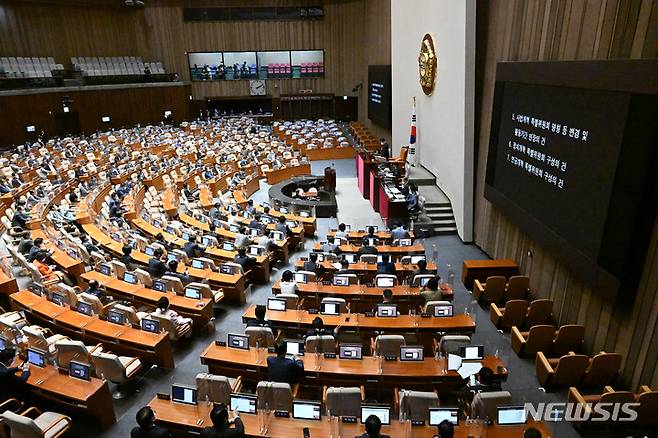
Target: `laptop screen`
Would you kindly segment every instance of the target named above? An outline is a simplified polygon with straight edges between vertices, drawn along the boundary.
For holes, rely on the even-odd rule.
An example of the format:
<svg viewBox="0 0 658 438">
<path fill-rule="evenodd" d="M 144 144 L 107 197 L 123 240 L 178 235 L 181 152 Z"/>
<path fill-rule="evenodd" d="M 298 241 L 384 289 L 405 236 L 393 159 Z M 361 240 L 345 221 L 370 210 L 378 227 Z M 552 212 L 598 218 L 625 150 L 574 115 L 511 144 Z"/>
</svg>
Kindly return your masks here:
<svg viewBox="0 0 658 438">
<path fill-rule="evenodd" d="M 223 242 L 222 247 L 224 250 L 229 251 L 233 251 L 234 249 L 235 248 L 233 243 L 229 242 Z"/>
<path fill-rule="evenodd" d="M 80 300 L 77 304 L 76 308 L 77 312 L 90 316 L 92 315 L 92 307 L 88 303 L 80 302 Z"/>
<path fill-rule="evenodd" d="M 434 307 L 434 316 L 437 317 L 452 317 L 453 315 L 453 305 L 438 305 Z"/>
<path fill-rule="evenodd" d="M 69 361 L 69 376 L 84 380 L 90 380 L 90 365 L 79 362 L 73 361 Z"/>
<path fill-rule="evenodd" d="M 294 419 L 315 420 L 321 420 L 321 404 L 320 402 L 293 400 L 293 410 L 292 415 Z"/>
<path fill-rule="evenodd" d="M 46 358 L 45 353 L 39 350 L 28 348 L 27 351 L 27 359 L 29 363 L 39 367 L 45 367 L 46 363 Z"/>
<path fill-rule="evenodd" d="M 354 344 L 339 344 L 339 358 L 342 359 L 358 359 L 356 360 L 362 359 L 362 345 Z"/>
<path fill-rule="evenodd" d="M 146 318 L 141 320 L 141 326 L 142 330 L 147 332 L 154 333 L 159 333 L 160 331 L 160 325 L 159 321 L 155 320 L 147 319 Z"/>
<path fill-rule="evenodd" d="M 192 262 L 192 267 L 198 269 L 204 269 L 205 264 L 204 263 L 202 260 L 197 259 L 193 259 Z"/>
<path fill-rule="evenodd" d="M 310 217 L 310 213 L 307 211 L 299 211 L 299 216 L 305 218 L 306 218 Z"/>
<path fill-rule="evenodd" d="M 382 288 L 389 288 L 394 286 L 395 280 L 393 277 L 380 277 L 376 278 L 376 286 Z"/>
<path fill-rule="evenodd" d="M 339 315 L 340 313 L 339 308 L 339 304 L 335 303 L 327 302 L 321 304 L 320 314 L 331 315 Z"/>
<path fill-rule="evenodd" d="M 296 283 L 305 284 L 307 283 L 307 274 L 301 273 L 294 273 L 293 276 L 294 280 Z"/>
<path fill-rule="evenodd" d="M 400 346 L 400 361 L 423 361 L 424 357 L 423 346 Z"/>
<path fill-rule="evenodd" d="M 250 255 L 259 256 L 260 254 L 260 248 L 255 246 L 250 246 L 249 249 L 249 253 Z"/>
<path fill-rule="evenodd" d="M 484 355 L 484 346 L 460 346 L 460 355 L 463 359 L 468 360 L 479 360 L 483 359 Z"/>
<path fill-rule="evenodd" d="M 513 406 L 511 407 L 498 407 L 497 410 L 497 421 L 496 421 L 498 425 L 512 425 L 525 424 L 527 420 L 527 415 L 524 406 Z"/>
<path fill-rule="evenodd" d="M 400 239 L 399 241 L 399 245 L 402 246 L 411 246 L 412 244 L 412 240 L 410 239 Z"/>
<path fill-rule="evenodd" d="M 379 418 L 382 425 L 390 425 L 390 407 L 386 406 L 362 405 L 361 408 L 361 422 L 365 424 L 365 422 L 369 416 L 374 415 Z"/>
<path fill-rule="evenodd" d="M 426 256 L 424 255 L 412 255 L 411 258 L 411 262 L 412 264 L 416 264 L 421 260 L 426 260 Z"/>
<path fill-rule="evenodd" d="M 126 271 L 124 274 L 123 281 L 134 285 L 138 283 L 137 277 L 134 273 Z"/>
<path fill-rule="evenodd" d="M 333 279 L 333 285 L 336 286 L 348 286 L 349 284 L 349 277 L 343 276 L 334 276 Z"/>
<path fill-rule="evenodd" d="M 421 287 L 425 287 L 431 278 L 434 278 L 432 277 L 421 277 L 419 280 L 419 284 Z"/>
<path fill-rule="evenodd" d="M 243 394 L 230 394 L 230 407 L 231 411 L 237 410 L 241 413 L 256 414 L 257 396 L 253 395 Z"/>
<path fill-rule="evenodd" d="M 455 426 L 457 426 L 459 422 L 458 412 L 458 408 L 429 408 L 429 426 L 438 426 L 442 422 L 446 420 L 450 422 Z"/>
<path fill-rule="evenodd" d="M 279 210 L 280 213 L 283 214 L 288 214 L 288 209 L 284 207 L 280 207 Z"/>
<path fill-rule="evenodd" d="M 202 244 L 207 247 L 210 247 L 214 245 L 214 244 L 213 240 L 207 237 L 203 237 L 202 240 Z"/>
<path fill-rule="evenodd" d="M 172 394 L 171 398 L 173 402 L 175 402 L 193 405 L 197 403 L 197 389 L 190 387 L 179 385 L 174 384 L 172 387 Z"/>
<path fill-rule="evenodd" d="M 285 339 L 286 347 L 286 354 L 291 355 L 295 355 L 299 356 L 304 355 L 304 341 L 299 340 L 295 340 Z"/>
<path fill-rule="evenodd" d="M 357 263 L 357 254 L 344 254 L 344 259 L 348 261 L 348 263 L 352 264 Z"/>
<path fill-rule="evenodd" d="M 108 321 L 115 324 L 123 325 L 125 320 L 125 316 L 123 312 L 119 312 L 111 310 L 107 312 L 107 321 Z"/>
<path fill-rule="evenodd" d="M 379 304 L 377 307 L 377 316 L 380 317 L 393 317 L 397 316 L 397 305 L 393 304 Z"/>
<path fill-rule="evenodd" d="M 112 271 L 110 266 L 104 263 L 99 265 L 99 272 L 104 275 L 106 276 L 110 276 L 112 275 Z"/>
<path fill-rule="evenodd" d="M 64 296 L 61 294 L 54 292 L 52 292 L 51 297 L 52 302 L 61 306 L 64 302 Z"/>
<path fill-rule="evenodd" d="M 229 347 L 247 350 L 249 349 L 249 337 L 244 335 L 234 334 L 228 334 L 227 339 L 227 344 Z"/>
<path fill-rule="evenodd" d="M 220 265 L 220 273 L 230 275 L 234 274 L 233 273 L 233 267 L 230 265 L 229 265 L 224 264 Z"/>
<path fill-rule="evenodd" d="M 196 288 L 190 287 L 186 287 L 185 290 L 184 294 L 186 298 L 189 298 L 197 300 L 201 299 L 201 290 Z"/>
<path fill-rule="evenodd" d="M 152 283 L 152 289 L 161 292 L 165 292 L 167 288 L 167 283 L 161 280 L 153 280 Z"/>
<path fill-rule="evenodd" d="M 145 254 L 149 256 L 153 256 L 154 254 L 154 248 L 149 246 L 146 246 L 144 252 L 145 250 Z"/>
<path fill-rule="evenodd" d="M 286 309 L 286 300 L 282 299 L 272 298 L 268 298 L 267 307 L 268 310 L 281 311 L 285 311 Z"/>
</svg>

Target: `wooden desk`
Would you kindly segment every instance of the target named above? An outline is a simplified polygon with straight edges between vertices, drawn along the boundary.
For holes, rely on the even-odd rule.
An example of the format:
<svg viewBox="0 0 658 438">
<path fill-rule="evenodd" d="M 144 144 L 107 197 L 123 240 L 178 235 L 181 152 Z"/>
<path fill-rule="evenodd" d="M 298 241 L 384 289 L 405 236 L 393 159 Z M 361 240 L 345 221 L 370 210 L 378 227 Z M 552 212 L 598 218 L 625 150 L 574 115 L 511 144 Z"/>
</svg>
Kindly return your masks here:
<svg viewBox="0 0 658 438">
<path fill-rule="evenodd" d="M 363 238 L 368 234 L 366 230 L 353 230 L 348 233 L 348 241 L 355 241 L 361 243 Z M 379 240 L 384 241 L 389 241 L 389 242 L 393 240 L 392 233 L 389 231 L 382 231 L 375 232 L 375 235 Z M 335 236 L 337 230 L 329 230 L 326 236 L 327 240 L 332 240 Z M 413 231 L 409 231 L 409 238 L 414 239 L 415 237 Z"/>
<path fill-rule="evenodd" d="M 407 315 L 402 314 L 396 317 L 367 317 L 363 314 L 353 313 L 354 314 L 329 315 L 311 314 L 307 311 L 288 310 L 282 311 L 275 311 L 267 310 L 267 318 L 275 327 L 288 328 L 297 328 L 301 330 L 311 329 L 314 318 L 320 315 L 326 328 L 334 328 L 339 325 L 342 330 L 370 332 L 424 332 L 432 334 L 439 332 L 453 332 L 466 333 L 475 331 L 475 321 L 467 314 L 456 314 L 451 317 L 435 318 L 437 317 L 424 318 L 419 316 Z M 243 322 L 256 319 L 254 312 L 256 305 L 251 305 L 242 315 Z"/>
<path fill-rule="evenodd" d="M 349 146 L 347 147 L 342 147 L 322 148 L 310 149 L 306 148 L 306 155 L 310 161 L 322 160 L 343 159 L 355 158 L 355 151 L 353 147 Z"/>
<path fill-rule="evenodd" d="M 281 213 L 280 211 L 270 208 L 269 212 L 269 216 L 277 218 L 281 216 L 285 217 L 288 220 L 293 220 L 298 222 L 302 224 L 304 228 L 304 232 L 305 236 L 310 237 L 314 237 L 316 229 L 316 216 L 307 217 L 303 217 L 292 213 Z M 263 207 L 260 205 L 255 206 L 257 212 L 263 213 L 264 211 Z"/>
<path fill-rule="evenodd" d="M 213 406 L 206 403 L 201 403 L 196 406 L 177 403 L 167 400 L 161 400 L 155 397 L 147 404 L 155 411 L 156 423 L 176 433 L 176 436 L 186 436 L 190 433 L 198 434 L 202 429 L 211 425 L 210 414 Z M 268 422 L 268 428 L 265 435 L 260 433 L 257 415 L 253 415 L 242 413 L 241 418 L 245 428 L 245 436 L 251 438 L 292 438 L 301 436 L 303 428 L 308 427 L 311 438 L 329 438 L 331 430 L 331 425 L 328 417 L 322 417 L 322 421 L 302 420 L 286 418 L 271 417 Z M 532 426 L 541 431 L 543 437 L 550 437 L 550 431 L 544 423 L 536 422 L 529 420 L 527 425 L 500 426 L 494 425 L 487 427 L 487 438 L 504 438 L 521 437 L 525 429 Z M 405 437 L 404 424 L 394 419 L 389 426 L 382 426 L 381 432 L 394 438 Z M 365 433 L 365 427 L 359 422 L 355 424 L 343 424 L 343 438 L 351 438 Z M 436 427 L 430 426 L 414 426 L 412 434 L 413 438 L 432 438 L 437 431 Z M 466 438 L 475 433 L 462 422 L 455 430 L 454 438 Z"/>
<path fill-rule="evenodd" d="M 157 302 L 161 297 L 166 296 L 169 300 L 171 309 L 185 317 L 191 318 L 194 322 L 193 327 L 198 330 L 204 327 L 214 315 L 213 310 L 214 301 L 207 298 L 197 300 L 185 297 L 172 292 L 163 293 L 147 288 L 140 284 L 134 285 L 110 276 L 106 276 L 96 270 L 83 273 L 82 278 L 87 282 L 95 280 L 105 287 L 109 294 L 122 299 L 126 299 L 136 306 L 143 305 L 155 310 Z"/>
<path fill-rule="evenodd" d="M 13 276 L 9 276 L 0 268 L 0 294 L 6 298 L 13 293 L 18 292 L 18 286 L 16 280 Z"/>
<path fill-rule="evenodd" d="M 304 175 L 311 175 L 311 167 L 310 163 L 305 163 L 298 166 L 287 167 L 279 169 L 275 169 L 264 171 L 268 184 L 273 185 L 285 180 L 291 179 L 295 176 Z"/>
<path fill-rule="evenodd" d="M 374 356 L 363 356 L 363 360 L 355 360 L 319 357 L 312 352 L 302 357 L 304 365 L 304 376 L 301 381 L 310 386 L 361 386 L 413 389 L 411 388 L 440 388 L 444 390 L 457 389 L 463 385 L 463 380 L 457 371 L 447 371 L 447 359 L 436 359 L 431 356 L 420 362 L 386 361 Z M 276 356 L 265 349 L 252 348 L 245 350 L 216 345 L 212 343 L 201 353 L 201 363 L 208 366 L 210 373 L 232 377 L 242 376 L 246 380 L 255 382 L 267 380 L 267 357 Z M 488 356 L 482 361 L 483 365 L 489 367 L 496 373 L 501 366 L 501 373 L 494 377 L 501 380 L 507 379 L 507 372 L 502 362 L 494 356 Z M 380 362 L 382 367 L 380 372 Z"/>
<path fill-rule="evenodd" d="M 519 271 L 519 267 L 516 261 L 509 259 L 498 259 L 494 260 L 464 260 L 462 267 L 462 281 L 467 290 L 472 290 L 475 278 L 482 282 L 486 281 L 487 277 L 492 276 L 504 276 L 508 278 L 511 276 L 518 275 Z"/>
<path fill-rule="evenodd" d="M 394 303 L 398 304 L 401 313 L 406 313 L 409 307 L 416 308 L 424 304 L 424 300 L 420 293 L 421 288 L 419 286 L 399 285 L 389 288 L 369 287 L 365 285 L 359 285 L 339 286 L 327 285 L 320 282 L 312 282 L 314 283 L 298 284 L 298 288 L 297 293 L 300 297 L 305 299 L 305 309 L 310 304 L 318 308 L 320 300 L 325 297 L 331 297 L 342 298 L 352 303 L 351 311 L 355 312 L 370 311 L 376 304 L 382 301 L 383 297 L 383 291 L 390 288 L 393 293 L 393 299 Z M 445 299 L 452 301 L 454 294 L 451 288 L 445 291 L 442 291 Z M 272 287 L 274 293 L 280 293 L 280 278 Z"/>
<path fill-rule="evenodd" d="M 116 422 L 116 417 L 112 398 L 107 381 L 93 377 L 88 381 L 71 377 L 67 374 L 62 374 L 52 365 L 47 365 L 43 368 L 30 364 L 30 376 L 22 388 L 38 396 L 65 406 L 70 409 L 96 418 L 104 430 Z M 17 359 L 13 366 L 20 366 Z"/>
<path fill-rule="evenodd" d="M 179 265 L 179 272 L 183 273 L 187 267 L 190 276 L 197 280 L 207 279 L 212 289 L 224 288 L 224 294 L 227 300 L 243 304 L 246 302 L 245 289 L 245 275 L 231 275 L 223 274 L 206 269 L 198 269 Z M 115 241 L 109 236 L 103 233 L 97 226 L 91 224 L 87 224 L 82 227 L 88 235 L 102 246 L 114 254 L 118 256 L 122 255 L 123 243 Z M 142 265 L 147 266 L 150 256 L 134 249 L 131 254 L 134 260 Z"/>
<path fill-rule="evenodd" d="M 368 282 L 372 282 L 377 272 L 377 265 L 359 262 L 357 263 L 349 264 L 349 270 L 358 275 L 361 280 Z M 403 279 L 411 275 L 414 270 L 418 268 L 417 265 L 410 264 L 404 265 L 399 262 L 395 263 L 397 277 Z M 326 272 L 333 274 L 337 269 L 333 266 L 333 262 L 325 261 L 321 263 Z M 437 270 L 436 262 L 428 261 L 426 270 L 430 273 L 436 274 Z M 305 260 L 299 258 L 295 263 L 295 270 L 303 270 Z"/>
<path fill-rule="evenodd" d="M 425 254 L 425 246 L 419 243 L 415 243 L 410 246 L 376 245 L 379 254 L 389 254 L 392 260 L 406 255 L 421 254 Z M 340 245 L 340 250 L 344 253 L 357 253 L 361 247 L 350 244 Z M 314 245 L 313 249 L 317 251 L 321 250 L 322 245 L 319 242 Z"/>
<path fill-rule="evenodd" d="M 147 332 L 128 326 L 121 326 L 100 319 L 96 316 L 88 316 L 75 311 L 65 306 L 59 306 L 42 297 L 36 295 L 27 290 L 23 290 L 11 295 L 10 299 L 13 310 L 23 310 L 29 321 L 50 328 L 54 331 L 89 344 L 102 343 L 108 349 L 118 354 L 140 357 L 144 362 L 160 365 L 166 368 L 174 368 L 173 350 L 167 333 L 156 334 Z"/>
</svg>

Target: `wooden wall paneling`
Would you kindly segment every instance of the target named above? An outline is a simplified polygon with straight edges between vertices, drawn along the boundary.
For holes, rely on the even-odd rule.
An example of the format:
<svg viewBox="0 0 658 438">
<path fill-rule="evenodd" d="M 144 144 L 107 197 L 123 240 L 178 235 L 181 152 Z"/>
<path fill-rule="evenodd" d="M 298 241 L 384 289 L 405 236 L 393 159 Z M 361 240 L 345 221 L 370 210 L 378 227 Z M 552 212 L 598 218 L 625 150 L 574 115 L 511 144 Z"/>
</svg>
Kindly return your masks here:
<svg viewBox="0 0 658 438">
<path fill-rule="evenodd" d="M 532 241 L 492 206 L 483 196 L 496 65 L 499 61 L 633 58 L 658 56 L 658 0 L 552 0 L 518 1 L 492 0 L 478 2 L 478 42 L 485 41 L 477 46 L 477 62 L 483 65 L 478 70 L 476 98 L 476 150 L 475 242 L 493 258 L 513 257 L 519 260 L 522 271 L 530 276 L 532 289 L 536 297 L 553 298 L 555 315 L 559 323 L 580 323 L 586 326 L 586 351 L 593 353 L 603 350 L 619 352 L 625 356 L 621 382 L 636 390 L 639 384 L 658 385 L 658 374 L 656 363 L 658 348 L 654 338 L 658 333 L 658 223 L 654 234 L 635 301 L 629 305 L 617 305 L 613 298 L 583 282 L 549 252 Z M 526 256 L 528 249 L 533 252 L 532 259 Z"/>
</svg>

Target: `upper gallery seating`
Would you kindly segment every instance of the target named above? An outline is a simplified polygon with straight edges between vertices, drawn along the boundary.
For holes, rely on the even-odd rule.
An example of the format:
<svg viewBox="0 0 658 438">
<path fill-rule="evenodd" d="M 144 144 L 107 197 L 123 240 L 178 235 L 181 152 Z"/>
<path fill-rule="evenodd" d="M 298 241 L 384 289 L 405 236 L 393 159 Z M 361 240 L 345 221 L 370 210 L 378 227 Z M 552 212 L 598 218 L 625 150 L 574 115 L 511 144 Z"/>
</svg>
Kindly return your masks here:
<svg viewBox="0 0 658 438">
<path fill-rule="evenodd" d="M 126 56 L 118 57 L 78 57 L 71 58 L 71 64 L 74 70 L 81 72 L 83 76 L 133 76 L 144 75 L 147 67 L 150 69 L 151 74 L 164 74 L 165 70 L 161 62 L 143 62 L 142 57 Z"/>
<path fill-rule="evenodd" d="M 49 78 L 53 77 L 53 72 L 64 71 L 63 64 L 57 64 L 53 57 L 2 57 L 0 60 L 0 76 L 5 76 L 8 78 Z"/>
</svg>

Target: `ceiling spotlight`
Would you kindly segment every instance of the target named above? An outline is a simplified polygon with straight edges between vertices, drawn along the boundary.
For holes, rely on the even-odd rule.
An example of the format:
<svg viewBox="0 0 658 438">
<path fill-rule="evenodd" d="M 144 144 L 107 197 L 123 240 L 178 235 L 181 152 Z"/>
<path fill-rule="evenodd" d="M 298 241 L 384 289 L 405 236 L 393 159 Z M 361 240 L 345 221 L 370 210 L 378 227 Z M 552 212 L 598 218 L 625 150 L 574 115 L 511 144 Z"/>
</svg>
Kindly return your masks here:
<svg viewBox="0 0 658 438">
<path fill-rule="evenodd" d="M 124 2 L 126 6 L 134 6 L 135 4 L 134 0 L 125 0 L 125 2 Z"/>
<path fill-rule="evenodd" d="M 142 0 L 135 0 L 136 7 L 137 6 L 144 6 L 144 1 Z"/>
</svg>

